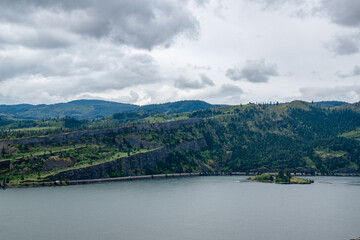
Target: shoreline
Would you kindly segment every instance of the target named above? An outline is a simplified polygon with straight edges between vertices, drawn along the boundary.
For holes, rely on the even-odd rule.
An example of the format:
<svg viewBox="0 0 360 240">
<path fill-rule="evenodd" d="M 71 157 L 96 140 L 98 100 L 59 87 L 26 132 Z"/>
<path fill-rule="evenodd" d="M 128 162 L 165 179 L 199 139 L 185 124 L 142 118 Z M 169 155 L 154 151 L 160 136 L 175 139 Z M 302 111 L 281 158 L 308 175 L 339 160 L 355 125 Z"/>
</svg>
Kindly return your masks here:
<svg viewBox="0 0 360 240">
<path fill-rule="evenodd" d="M 101 183 L 112 182 L 127 181 L 147 179 L 157 179 L 168 178 L 181 177 L 204 176 L 225 176 L 238 175 L 245 176 L 253 174 L 247 174 L 242 172 L 224 173 L 206 173 L 196 172 L 194 173 L 179 173 L 161 174 L 147 175 L 133 176 L 129 176 L 110 178 L 91 179 L 75 180 L 63 180 L 49 181 L 33 182 L 11 183 L 6 183 L 6 188 L 20 188 L 35 187 L 58 186 L 78 185 L 83 184 Z"/>
<path fill-rule="evenodd" d="M 113 182 L 128 181 L 148 179 L 158 179 L 167 178 L 184 177 L 207 176 L 253 176 L 257 175 L 256 173 L 236 172 L 227 173 L 225 172 L 212 173 L 202 172 L 195 172 L 193 173 L 179 173 L 161 174 L 147 175 L 133 176 L 129 176 L 110 178 L 89 179 L 75 180 L 64 180 L 33 182 L 11 183 L 7 183 L 4 189 L 9 188 L 17 188 L 40 187 L 46 187 L 63 186 L 76 185 L 87 184 L 100 183 Z M 349 174 L 325 175 L 316 175 L 305 174 L 301 175 L 296 175 L 300 177 L 305 176 L 311 177 L 322 176 L 349 177 L 359 177 L 360 175 Z M 260 181 L 252 181 L 255 182 L 262 182 Z M 279 184 L 285 184 L 284 182 Z"/>
</svg>

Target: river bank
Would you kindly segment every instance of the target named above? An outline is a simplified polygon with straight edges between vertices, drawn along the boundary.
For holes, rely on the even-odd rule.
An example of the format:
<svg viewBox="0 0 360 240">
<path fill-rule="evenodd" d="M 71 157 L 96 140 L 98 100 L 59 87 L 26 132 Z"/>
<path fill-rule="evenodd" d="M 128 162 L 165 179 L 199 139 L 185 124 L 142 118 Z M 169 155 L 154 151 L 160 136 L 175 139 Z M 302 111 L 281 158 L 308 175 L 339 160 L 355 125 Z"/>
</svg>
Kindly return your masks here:
<svg viewBox="0 0 360 240">
<path fill-rule="evenodd" d="M 192 173 L 179 173 L 161 174 L 147 175 L 133 176 L 129 176 L 109 178 L 88 179 L 78 180 L 64 180 L 46 181 L 30 182 L 10 183 L 6 183 L 6 186 L 0 186 L 2 188 L 15 188 L 38 187 L 60 186 L 77 185 L 83 184 L 102 183 L 108 182 L 127 181 L 146 179 L 153 179 L 166 178 L 181 177 L 204 176 L 224 176 L 229 175 L 250 176 L 254 176 L 259 175 L 255 172 L 214 172 L 216 173 L 208 172 L 196 172 Z M 350 177 L 359 177 L 360 175 L 348 174 L 339 174 L 325 175 L 317 174 L 315 175 L 303 173 L 301 174 L 296 174 L 297 177 L 314 176 L 327 176 Z M 279 183 L 282 184 L 293 184 L 291 183 Z"/>
<path fill-rule="evenodd" d="M 102 183 L 108 182 L 127 181 L 146 179 L 172 178 L 177 177 L 183 177 L 206 176 L 213 176 L 236 175 L 240 175 L 244 176 L 249 174 L 242 172 L 237 172 L 227 173 L 223 172 L 219 173 L 208 173 L 197 172 L 193 173 L 179 173 L 163 174 L 147 175 L 133 176 L 129 176 L 110 178 L 93 179 L 75 180 L 64 180 L 33 182 L 9 183 L 7 183 L 5 188 L 11 188 L 32 187 L 55 186 L 79 185 L 81 184 Z"/>
</svg>

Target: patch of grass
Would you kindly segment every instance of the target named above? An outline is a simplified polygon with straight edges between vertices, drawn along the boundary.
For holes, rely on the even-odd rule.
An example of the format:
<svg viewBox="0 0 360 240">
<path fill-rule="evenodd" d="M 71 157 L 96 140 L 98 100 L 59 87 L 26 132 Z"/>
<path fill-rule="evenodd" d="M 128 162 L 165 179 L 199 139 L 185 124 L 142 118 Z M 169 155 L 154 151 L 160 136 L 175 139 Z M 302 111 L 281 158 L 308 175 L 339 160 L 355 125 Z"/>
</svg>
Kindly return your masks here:
<svg viewBox="0 0 360 240">
<path fill-rule="evenodd" d="M 76 145 L 73 145 L 56 147 L 52 147 L 41 149 L 34 149 L 32 152 L 31 150 L 26 152 L 14 153 L 12 157 L 13 158 L 8 158 L 0 160 L 1 161 L 13 160 L 17 160 L 27 157 L 34 156 L 32 157 L 40 156 L 46 154 L 51 154 L 49 153 L 55 154 L 60 152 L 64 152 L 81 148 L 85 147 L 85 144 Z M 87 146 L 90 147 L 95 147 L 93 146 Z"/>
<path fill-rule="evenodd" d="M 36 127 L 22 128 L 10 129 L 10 131 L 17 131 L 21 132 L 32 131 L 36 132 L 35 131 L 55 130 L 56 130 L 60 128 L 61 127 L 50 126 L 48 127 Z"/>
<path fill-rule="evenodd" d="M 315 153 L 320 157 L 323 159 L 330 158 L 337 158 L 342 157 L 346 154 L 348 153 L 345 151 L 333 151 L 329 149 L 318 149 L 314 151 L 316 152 Z"/>
<path fill-rule="evenodd" d="M 338 136 L 348 138 L 353 138 L 360 141 L 360 128 L 356 129 L 356 130 L 341 134 L 341 135 Z"/>
</svg>

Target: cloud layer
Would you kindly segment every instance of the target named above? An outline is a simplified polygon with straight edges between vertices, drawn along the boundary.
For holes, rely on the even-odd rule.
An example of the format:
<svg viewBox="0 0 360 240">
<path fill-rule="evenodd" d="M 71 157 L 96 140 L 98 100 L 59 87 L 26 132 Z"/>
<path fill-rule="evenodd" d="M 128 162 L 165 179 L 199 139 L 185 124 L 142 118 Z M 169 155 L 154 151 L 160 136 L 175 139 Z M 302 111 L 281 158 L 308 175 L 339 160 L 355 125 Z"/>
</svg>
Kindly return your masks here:
<svg viewBox="0 0 360 240">
<path fill-rule="evenodd" d="M 307 100 L 323 97 L 348 101 L 360 101 L 359 94 L 347 90 L 359 88 L 360 40 L 360 2 L 353 0 L 245 0 L 241 1 L 223 0 L 178 1 L 174 0 L 106 0 L 102 1 L 92 0 L 63 1 L 53 0 L 2 0 L 0 6 L 0 104 L 33 103 L 50 103 L 68 101 L 83 98 L 98 98 L 140 104 L 156 103 L 188 99 L 198 99 L 216 103 L 236 104 L 249 102 L 284 101 L 300 98 Z M 336 88 L 342 89 L 343 94 L 336 94 Z"/>
<path fill-rule="evenodd" d="M 78 37 L 85 37 L 96 39 L 105 39 L 110 40 L 117 44 L 132 46 L 138 48 L 152 49 L 157 46 L 170 46 L 173 38 L 180 34 L 185 34 L 190 37 L 196 37 L 198 33 L 198 22 L 185 5 L 173 0 L 165 1 L 156 0 L 152 1 L 142 0 L 135 1 L 127 0 L 116 1 L 112 0 L 97 1 L 93 0 L 63 1 L 50 0 L 34 1 L 19 1 L 5 0 L 0 2 L 1 13 L 0 18 L 2 21 L 1 28 L 9 32 L 1 37 L 2 45 L 13 44 L 23 45 L 31 47 L 50 48 L 65 47 L 76 42 Z"/>
</svg>

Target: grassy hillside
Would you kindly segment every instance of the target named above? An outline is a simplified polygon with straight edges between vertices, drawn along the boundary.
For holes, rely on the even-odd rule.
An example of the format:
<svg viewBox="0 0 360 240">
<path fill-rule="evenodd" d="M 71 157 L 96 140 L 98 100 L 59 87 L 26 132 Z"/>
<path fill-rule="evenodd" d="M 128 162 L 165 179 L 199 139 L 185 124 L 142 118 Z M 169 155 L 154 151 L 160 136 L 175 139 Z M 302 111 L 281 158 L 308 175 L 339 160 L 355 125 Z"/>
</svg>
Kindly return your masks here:
<svg viewBox="0 0 360 240">
<path fill-rule="evenodd" d="M 350 110 L 360 113 L 360 102 L 359 102 L 352 104 L 348 104 L 337 107 L 337 109 Z"/>
</svg>

